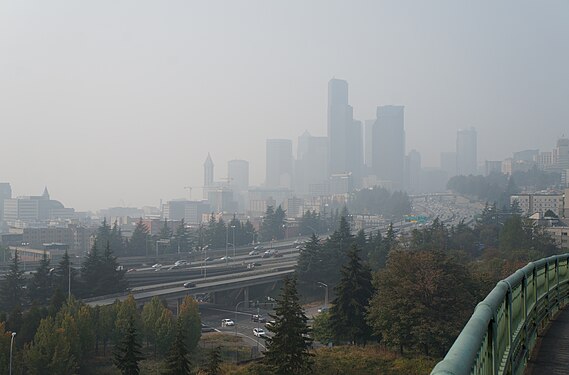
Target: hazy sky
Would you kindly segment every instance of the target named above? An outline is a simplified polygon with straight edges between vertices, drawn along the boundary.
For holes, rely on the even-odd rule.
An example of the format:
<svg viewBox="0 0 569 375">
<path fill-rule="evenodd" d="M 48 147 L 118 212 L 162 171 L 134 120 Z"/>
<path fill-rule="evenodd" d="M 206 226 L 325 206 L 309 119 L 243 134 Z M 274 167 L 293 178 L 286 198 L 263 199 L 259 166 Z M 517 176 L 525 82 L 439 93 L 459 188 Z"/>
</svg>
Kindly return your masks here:
<svg viewBox="0 0 569 375">
<path fill-rule="evenodd" d="M 226 162 L 232 158 L 249 159 L 252 184 L 264 181 L 265 138 L 297 138 L 305 129 L 314 135 L 325 135 L 327 83 L 331 77 L 347 79 L 355 117 L 362 120 L 374 118 L 377 105 L 404 104 L 407 150 L 416 149 L 422 154 L 424 166 L 438 166 L 440 151 L 454 151 L 457 129 L 474 126 L 478 130 L 479 162 L 506 158 L 514 151 L 532 148 L 551 150 L 559 136 L 569 136 L 569 1 L 421 1 L 311 1 L 108 1 L 2 0 L 0 4 L 0 181 L 10 182 L 15 195 L 39 195 L 47 184 L 53 199 L 80 210 L 120 205 L 158 205 L 159 200 L 188 196 L 183 186 L 203 184 L 202 165 L 209 151 L 216 165 L 216 178 L 226 174 Z"/>
</svg>

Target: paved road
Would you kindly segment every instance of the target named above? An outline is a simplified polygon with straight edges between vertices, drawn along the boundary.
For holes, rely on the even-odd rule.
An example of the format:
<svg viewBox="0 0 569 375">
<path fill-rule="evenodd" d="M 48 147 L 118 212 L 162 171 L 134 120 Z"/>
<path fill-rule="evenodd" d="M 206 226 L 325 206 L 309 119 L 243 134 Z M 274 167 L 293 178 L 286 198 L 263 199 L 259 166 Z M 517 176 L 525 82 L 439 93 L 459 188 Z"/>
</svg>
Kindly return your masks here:
<svg viewBox="0 0 569 375">
<path fill-rule="evenodd" d="M 251 321 L 251 315 L 257 313 L 257 309 L 253 308 L 243 309 L 242 305 L 237 312 L 229 308 L 206 304 L 200 304 L 199 308 L 201 313 L 202 323 L 210 326 L 221 332 L 237 335 L 243 337 L 246 344 L 252 346 L 258 346 L 260 350 L 265 350 L 265 339 L 258 338 L 253 335 L 253 328 L 264 328 L 264 323 L 258 323 Z M 221 327 L 221 319 L 229 319 L 234 320 L 236 326 L 230 327 Z M 267 318 L 270 311 L 263 309 L 259 309 L 260 314 Z"/>
</svg>

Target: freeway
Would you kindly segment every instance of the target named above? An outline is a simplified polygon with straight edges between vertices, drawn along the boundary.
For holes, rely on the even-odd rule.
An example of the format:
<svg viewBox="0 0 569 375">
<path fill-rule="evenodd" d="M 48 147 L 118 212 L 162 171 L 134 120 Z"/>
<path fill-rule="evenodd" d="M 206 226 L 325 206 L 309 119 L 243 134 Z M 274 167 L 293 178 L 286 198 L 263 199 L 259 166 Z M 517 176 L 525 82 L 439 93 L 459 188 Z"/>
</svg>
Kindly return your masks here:
<svg viewBox="0 0 569 375">
<path fill-rule="evenodd" d="M 182 286 L 175 286 L 161 289 L 153 288 L 149 290 L 143 290 L 131 293 L 137 301 L 145 301 L 150 299 L 155 296 L 161 297 L 180 298 L 189 295 L 193 295 L 246 287 L 263 283 L 281 280 L 285 276 L 294 272 L 294 269 L 281 270 L 277 268 L 269 272 L 252 275 L 240 276 L 235 278 L 216 280 L 209 280 L 200 284 L 193 288 L 185 288 Z M 90 306 L 107 305 L 114 303 L 117 299 L 122 301 L 128 297 L 124 294 L 110 297 L 105 296 L 84 301 Z"/>
</svg>

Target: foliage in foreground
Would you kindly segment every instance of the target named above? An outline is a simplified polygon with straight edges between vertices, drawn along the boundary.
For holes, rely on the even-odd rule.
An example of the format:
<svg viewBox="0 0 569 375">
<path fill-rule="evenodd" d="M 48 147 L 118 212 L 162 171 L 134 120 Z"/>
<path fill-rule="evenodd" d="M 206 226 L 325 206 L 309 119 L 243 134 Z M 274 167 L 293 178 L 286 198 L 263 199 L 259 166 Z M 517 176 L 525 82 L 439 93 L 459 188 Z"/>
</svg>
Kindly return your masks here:
<svg viewBox="0 0 569 375">
<path fill-rule="evenodd" d="M 321 348 L 314 351 L 313 364 L 311 374 L 326 375 L 348 374 L 353 375 L 419 375 L 428 374 L 435 365 L 437 360 L 429 357 L 419 356 L 408 357 L 400 356 L 377 345 L 369 345 L 365 347 L 351 346 L 339 346 L 332 348 Z M 273 374 L 259 362 L 245 365 L 224 365 L 219 375 L 268 375 Z"/>
</svg>

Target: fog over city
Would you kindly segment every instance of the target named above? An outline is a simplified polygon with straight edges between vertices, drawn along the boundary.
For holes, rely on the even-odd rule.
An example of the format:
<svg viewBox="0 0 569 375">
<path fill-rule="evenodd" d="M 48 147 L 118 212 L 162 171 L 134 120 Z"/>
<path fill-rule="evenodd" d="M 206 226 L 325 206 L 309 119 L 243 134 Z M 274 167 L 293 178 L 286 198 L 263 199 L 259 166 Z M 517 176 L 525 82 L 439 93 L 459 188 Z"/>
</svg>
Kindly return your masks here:
<svg viewBox="0 0 569 375">
<path fill-rule="evenodd" d="M 206 156 L 210 154 L 215 166 L 215 181 L 227 176 L 227 162 L 235 158 L 249 161 L 250 185 L 265 184 L 266 139 L 291 139 L 295 156 L 298 137 L 307 131 L 313 136 L 327 136 L 329 80 L 346 80 L 354 120 L 375 120 L 378 106 L 404 106 L 405 154 L 414 149 L 421 154 L 422 167 L 440 168 L 440 153 L 456 151 L 458 129 L 476 128 L 478 165 L 511 157 L 513 152 L 529 149 L 551 152 L 559 138 L 569 136 L 569 76 L 566 71 L 569 64 L 569 2 L 563 1 L 359 1 L 138 1 L 37 1 L 2 1 L 0 9 L 0 182 L 10 182 L 13 195 L 41 195 L 46 185 L 52 198 L 78 210 L 92 210 L 113 206 L 158 206 L 160 202 L 189 196 L 188 186 L 193 186 L 192 199 L 201 198 Z"/>
</svg>

